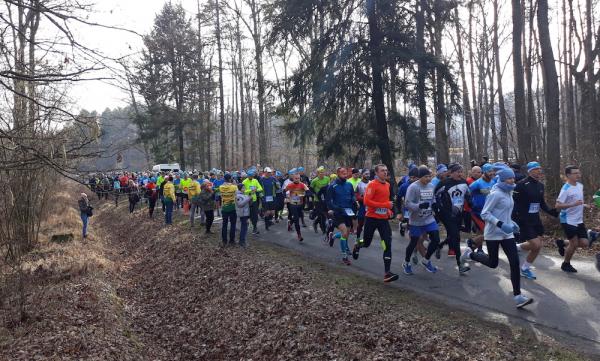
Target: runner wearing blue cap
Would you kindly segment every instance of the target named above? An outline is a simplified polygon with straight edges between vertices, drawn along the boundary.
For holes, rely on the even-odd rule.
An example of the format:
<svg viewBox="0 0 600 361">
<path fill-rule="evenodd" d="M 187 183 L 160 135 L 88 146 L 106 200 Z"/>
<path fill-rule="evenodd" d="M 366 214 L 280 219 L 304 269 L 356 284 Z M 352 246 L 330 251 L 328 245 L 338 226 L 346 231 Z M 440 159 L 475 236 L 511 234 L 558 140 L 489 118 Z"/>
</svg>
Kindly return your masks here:
<svg viewBox="0 0 600 361">
<path fill-rule="evenodd" d="M 558 217 L 558 211 L 549 207 L 545 201 L 543 178 L 543 171 L 541 166 L 538 162 L 532 161 L 527 164 L 528 177 L 518 182 L 513 193 L 514 205 L 513 219 L 516 221 L 520 228 L 520 232 L 519 239 L 523 242 L 517 245 L 518 250 L 529 252 L 526 258 L 521 265 L 521 275 L 529 279 L 536 279 L 536 276 L 530 268 L 540 252 L 542 247 L 542 242 L 540 238 L 544 233 L 544 228 L 542 224 L 539 212 L 541 210 L 554 217 Z"/>
<path fill-rule="evenodd" d="M 448 167 L 444 164 L 439 164 L 436 168 L 436 176 L 432 179 L 431 183 L 435 187 L 443 180 L 448 177 Z"/>
</svg>

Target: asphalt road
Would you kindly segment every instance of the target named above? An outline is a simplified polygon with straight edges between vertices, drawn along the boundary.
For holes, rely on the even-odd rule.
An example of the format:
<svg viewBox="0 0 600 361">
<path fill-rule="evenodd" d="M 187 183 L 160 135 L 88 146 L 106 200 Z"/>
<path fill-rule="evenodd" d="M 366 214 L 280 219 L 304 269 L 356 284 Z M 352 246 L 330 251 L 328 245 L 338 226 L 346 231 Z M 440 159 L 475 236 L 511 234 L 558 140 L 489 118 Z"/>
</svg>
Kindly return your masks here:
<svg viewBox="0 0 600 361">
<path fill-rule="evenodd" d="M 524 294 L 536 301 L 521 311 L 515 308 L 513 301 L 507 261 L 502 252 L 498 269 L 491 269 L 474 262 L 470 262 L 471 270 L 466 276 L 459 276 L 454 257 L 449 258 L 444 250 L 440 261 L 432 257 L 434 263 L 439 269 L 436 274 L 429 273 L 420 265 L 413 268 L 415 275 L 409 276 L 402 273 L 402 264 L 408 240 L 401 237 L 398 231 L 394 229 L 392 248 L 392 271 L 400 275 L 399 280 L 388 285 L 413 291 L 454 307 L 472 312 L 483 318 L 528 328 L 539 334 L 551 335 L 565 344 L 589 354 L 600 356 L 600 275 L 590 257 L 575 255 L 572 264 L 578 270 L 578 274 L 567 274 L 560 270 L 561 258 L 550 255 L 542 255 L 536 260 L 534 271 L 539 279 L 533 280 L 522 278 L 521 286 Z M 370 248 L 360 250 L 360 258 L 347 267 L 341 263 L 339 243 L 331 247 L 323 242 L 321 233 L 315 234 L 311 226 L 312 222 L 306 217 L 308 228 L 302 228 L 304 242 L 298 242 L 294 231 L 288 233 L 285 221 L 273 226 L 269 232 L 265 231 L 263 225 L 259 224 L 260 236 L 249 236 L 249 242 L 264 241 L 295 250 L 307 258 L 346 268 L 350 272 L 357 272 L 371 277 L 382 283 L 383 271 L 382 253 L 377 232 Z M 351 249 L 355 239 L 351 235 L 349 243 Z"/>
</svg>

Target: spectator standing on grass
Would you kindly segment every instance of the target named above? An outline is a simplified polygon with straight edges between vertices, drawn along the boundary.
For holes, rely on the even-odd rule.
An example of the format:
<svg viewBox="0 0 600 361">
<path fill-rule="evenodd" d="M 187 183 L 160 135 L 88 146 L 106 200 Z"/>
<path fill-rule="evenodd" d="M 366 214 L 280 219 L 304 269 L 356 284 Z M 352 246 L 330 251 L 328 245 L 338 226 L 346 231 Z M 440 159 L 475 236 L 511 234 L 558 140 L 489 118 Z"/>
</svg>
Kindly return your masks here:
<svg viewBox="0 0 600 361">
<path fill-rule="evenodd" d="M 198 203 L 200 208 L 202 209 L 205 215 L 205 234 L 211 234 L 211 227 L 213 223 L 214 219 L 214 210 L 216 205 L 214 192 L 213 192 L 211 184 L 209 182 L 205 182 L 200 186 L 199 201 Z M 194 212 L 191 212 L 191 220 L 194 216 Z"/>
<path fill-rule="evenodd" d="M 80 212 L 80 216 L 83 224 L 82 229 L 82 235 L 84 239 L 87 238 L 87 232 L 88 220 L 91 215 L 92 209 L 88 197 L 86 193 L 81 193 L 81 197 L 78 201 L 78 204 Z"/>
</svg>

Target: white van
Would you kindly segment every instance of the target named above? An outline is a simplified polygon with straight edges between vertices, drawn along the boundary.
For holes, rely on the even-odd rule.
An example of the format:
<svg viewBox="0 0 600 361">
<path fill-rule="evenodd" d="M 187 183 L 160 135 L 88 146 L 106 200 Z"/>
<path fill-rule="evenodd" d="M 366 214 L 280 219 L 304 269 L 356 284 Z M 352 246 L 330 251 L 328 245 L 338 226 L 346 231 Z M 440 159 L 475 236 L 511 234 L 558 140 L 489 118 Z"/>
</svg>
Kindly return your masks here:
<svg viewBox="0 0 600 361">
<path fill-rule="evenodd" d="M 153 166 L 152 171 L 159 172 L 176 172 L 180 171 L 180 167 L 179 163 L 173 163 L 171 164 L 160 164 Z"/>
</svg>

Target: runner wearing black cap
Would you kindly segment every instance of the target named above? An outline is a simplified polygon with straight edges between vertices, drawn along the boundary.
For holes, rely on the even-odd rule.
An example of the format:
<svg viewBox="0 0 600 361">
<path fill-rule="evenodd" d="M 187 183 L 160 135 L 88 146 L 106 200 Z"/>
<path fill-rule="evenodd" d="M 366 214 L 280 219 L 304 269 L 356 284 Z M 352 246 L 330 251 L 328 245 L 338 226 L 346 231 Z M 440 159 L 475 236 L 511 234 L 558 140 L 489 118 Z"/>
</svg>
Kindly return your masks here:
<svg viewBox="0 0 600 361">
<path fill-rule="evenodd" d="M 449 177 L 441 181 L 435 188 L 435 198 L 436 196 L 435 209 L 438 217 L 442 222 L 446 230 L 448 243 L 452 252 L 448 254 L 455 256 L 460 275 L 470 270 L 470 268 L 464 265 L 460 259 L 461 254 L 460 249 L 460 229 L 463 219 L 463 208 L 465 203 L 470 202 L 470 193 L 469 188 L 464 178 L 464 170 L 461 165 L 456 163 L 450 165 L 448 170 L 450 174 Z"/>
</svg>

